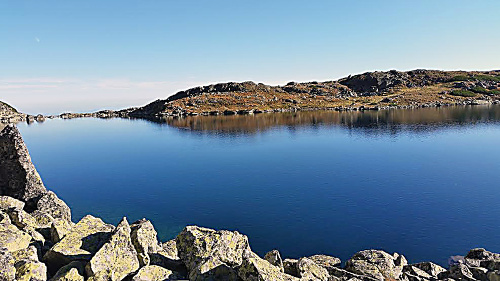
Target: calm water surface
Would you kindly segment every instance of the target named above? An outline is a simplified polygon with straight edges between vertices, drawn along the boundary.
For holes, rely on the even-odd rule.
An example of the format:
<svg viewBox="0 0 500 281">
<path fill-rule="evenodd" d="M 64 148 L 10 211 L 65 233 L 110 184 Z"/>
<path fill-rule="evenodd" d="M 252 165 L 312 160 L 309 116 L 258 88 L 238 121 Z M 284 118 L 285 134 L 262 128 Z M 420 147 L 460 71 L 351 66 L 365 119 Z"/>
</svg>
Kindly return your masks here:
<svg viewBox="0 0 500 281">
<path fill-rule="evenodd" d="M 338 256 L 344 260 L 361 249 L 376 248 L 403 253 L 412 262 L 431 260 L 444 264 L 450 255 L 466 253 L 472 247 L 483 247 L 500 253 L 500 106 L 478 107 L 340 113 L 336 112 L 310 112 L 218 117 L 197 117 L 174 120 L 168 119 L 158 123 L 142 120 L 110 119 L 49 120 L 41 124 L 19 125 L 35 164 L 48 188 L 53 190 L 71 206 L 75 222 L 89 212 L 115 225 L 125 215 L 131 221 L 145 217 L 153 221 L 162 241 L 173 238 L 185 225 L 194 224 L 212 228 L 237 230 L 248 235 L 253 249 L 260 255 L 277 247 L 285 257 L 297 257 L 319 253 Z"/>
</svg>

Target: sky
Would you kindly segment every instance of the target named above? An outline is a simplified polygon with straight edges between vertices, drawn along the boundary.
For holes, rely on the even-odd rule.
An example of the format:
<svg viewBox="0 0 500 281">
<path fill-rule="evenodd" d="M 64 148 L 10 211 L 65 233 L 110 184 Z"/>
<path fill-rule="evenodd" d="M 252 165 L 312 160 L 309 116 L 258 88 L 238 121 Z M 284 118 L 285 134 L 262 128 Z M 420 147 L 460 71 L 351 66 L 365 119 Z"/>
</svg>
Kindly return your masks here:
<svg viewBox="0 0 500 281">
<path fill-rule="evenodd" d="M 378 70 L 408 70 L 420 68 L 450 70 L 485 70 L 500 69 L 500 0 L 350 1 L 318 0 L 254 1 L 186 0 L 167 1 L 139 0 L 102 1 L 0 0 L 0 99 L 27 113 L 58 114 L 64 112 L 85 112 L 103 109 L 116 109 L 143 105 L 159 98 L 165 98 L 180 90 L 196 86 L 220 82 L 251 80 L 279 86 L 291 81 L 321 81 L 334 80 L 348 75 Z"/>
</svg>

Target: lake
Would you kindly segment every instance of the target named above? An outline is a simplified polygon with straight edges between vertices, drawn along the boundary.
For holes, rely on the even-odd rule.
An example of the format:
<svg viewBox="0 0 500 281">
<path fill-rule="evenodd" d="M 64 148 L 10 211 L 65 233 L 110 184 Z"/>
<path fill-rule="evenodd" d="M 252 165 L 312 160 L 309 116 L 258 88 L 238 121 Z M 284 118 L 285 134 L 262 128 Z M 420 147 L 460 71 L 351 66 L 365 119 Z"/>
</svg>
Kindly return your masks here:
<svg viewBox="0 0 500 281">
<path fill-rule="evenodd" d="M 131 221 L 145 217 L 153 222 L 162 241 L 170 240 L 187 225 L 193 224 L 218 229 L 237 230 L 249 236 L 252 249 L 261 255 L 272 249 L 279 249 L 284 257 L 298 257 L 321 253 L 340 257 L 344 261 L 358 251 L 373 248 L 404 254 L 410 262 L 434 261 L 444 265 L 449 255 L 462 254 L 475 247 L 484 247 L 493 252 L 500 250 L 500 107 L 486 106 L 352 112 L 305 112 L 231 116 L 192 117 L 151 121 L 122 119 L 95 119 L 49 120 L 43 123 L 18 125 L 29 149 L 33 160 L 48 189 L 54 191 L 71 206 L 74 222 L 90 213 L 116 225 L 123 215 Z"/>
</svg>

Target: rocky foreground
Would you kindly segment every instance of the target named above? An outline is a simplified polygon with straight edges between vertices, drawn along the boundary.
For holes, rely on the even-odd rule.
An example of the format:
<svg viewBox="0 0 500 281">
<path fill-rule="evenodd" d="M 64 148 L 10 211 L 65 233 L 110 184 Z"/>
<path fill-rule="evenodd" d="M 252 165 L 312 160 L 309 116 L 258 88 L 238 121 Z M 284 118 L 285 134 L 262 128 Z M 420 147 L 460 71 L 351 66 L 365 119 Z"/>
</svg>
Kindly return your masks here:
<svg viewBox="0 0 500 281">
<path fill-rule="evenodd" d="M 234 231 L 222 230 L 218 231 L 196 226 L 187 226 L 175 239 L 162 243 L 158 241 L 157 234 L 151 222 L 145 219 L 130 223 L 124 217 L 116 227 L 88 214 L 76 223 L 72 222 L 70 208 L 52 192 L 47 190 L 31 161 L 29 154 L 16 126 L 8 125 L 0 132 L 0 281 L 23 280 L 137 280 L 323 280 L 381 281 L 388 280 L 423 281 L 428 280 L 481 280 L 500 281 L 500 255 L 481 249 L 473 249 L 464 257 L 454 257 L 448 270 L 431 262 L 409 264 L 404 256 L 398 253 L 390 254 L 380 250 L 367 250 L 356 253 L 342 267 L 340 259 L 331 256 L 319 255 L 283 260 L 277 250 L 270 251 L 263 258 L 251 251 L 247 236 Z"/>
</svg>

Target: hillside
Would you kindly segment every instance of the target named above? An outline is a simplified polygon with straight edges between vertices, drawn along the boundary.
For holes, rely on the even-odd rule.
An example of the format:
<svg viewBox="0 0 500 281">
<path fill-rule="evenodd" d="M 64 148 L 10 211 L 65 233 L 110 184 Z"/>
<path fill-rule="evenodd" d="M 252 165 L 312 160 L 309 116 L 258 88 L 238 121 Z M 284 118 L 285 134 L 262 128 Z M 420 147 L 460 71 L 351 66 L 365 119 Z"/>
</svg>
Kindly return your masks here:
<svg viewBox="0 0 500 281">
<path fill-rule="evenodd" d="M 407 108 L 469 104 L 498 103 L 500 99 L 500 71 L 476 71 L 470 72 L 456 71 L 418 70 L 403 72 L 393 70 L 385 72 L 369 72 L 340 79 L 336 81 L 296 83 L 291 82 L 283 86 L 271 86 L 260 83 L 248 82 L 237 83 L 233 82 L 197 87 L 182 91 L 166 99 L 155 101 L 143 107 L 127 109 L 119 112 L 121 116 L 125 114 L 132 117 L 150 117 L 198 115 L 239 114 L 286 111 L 328 109 L 343 110 L 360 110 L 394 108 Z"/>
</svg>

